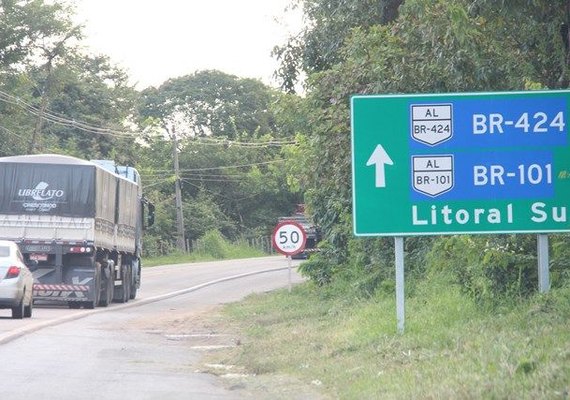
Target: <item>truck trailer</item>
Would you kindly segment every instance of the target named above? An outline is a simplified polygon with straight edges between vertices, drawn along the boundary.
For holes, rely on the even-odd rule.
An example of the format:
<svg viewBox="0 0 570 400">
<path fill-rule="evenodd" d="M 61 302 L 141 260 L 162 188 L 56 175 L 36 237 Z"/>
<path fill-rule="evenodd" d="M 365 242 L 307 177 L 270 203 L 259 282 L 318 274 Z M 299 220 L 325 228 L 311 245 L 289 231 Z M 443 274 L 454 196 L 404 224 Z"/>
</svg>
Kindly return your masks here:
<svg viewBox="0 0 570 400">
<path fill-rule="evenodd" d="M 17 242 L 34 277 L 33 294 L 34 301 L 65 302 L 71 308 L 106 306 L 113 301 L 124 302 L 135 298 L 141 283 L 142 230 L 153 223 L 154 206 L 143 197 L 139 173 L 133 168 L 115 165 L 113 161 L 88 161 L 64 155 L 44 154 L 0 157 L 0 238 Z"/>
</svg>

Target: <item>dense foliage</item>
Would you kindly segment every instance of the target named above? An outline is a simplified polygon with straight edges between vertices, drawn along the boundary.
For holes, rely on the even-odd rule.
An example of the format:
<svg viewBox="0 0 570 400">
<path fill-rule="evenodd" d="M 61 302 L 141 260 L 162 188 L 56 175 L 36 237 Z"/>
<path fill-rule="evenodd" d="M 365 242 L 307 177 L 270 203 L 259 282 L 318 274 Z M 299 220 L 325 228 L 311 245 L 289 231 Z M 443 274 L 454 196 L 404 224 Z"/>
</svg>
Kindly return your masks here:
<svg viewBox="0 0 570 400">
<path fill-rule="evenodd" d="M 249 235 L 267 235 L 279 216 L 288 214 L 302 201 L 325 235 L 320 254 L 304 266 L 305 273 L 322 285 L 345 278 L 361 293 L 372 293 L 380 288 L 390 289 L 393 271 L 392 241 L 388 239 L 357 240 L 352 236 L 351 213 L 349 98 L 352 94 L 446 92 L 547 89 L 567 88 L 569 80 L 568 2 L 540 0 L 291 0 L 291 4 L 304 10 L 306 28 L 273 51 L 282 66 L 276 72 L 287 95 L 253 79 L 243 79 L 214 69 L 171 78 L 159 86 L 137 91 L 128 83 L 128 75 L 104 56 L 92 54 L 82 46 L 82 27 L 73 24 L 73 0 L 1 0 L 0 11 L 0 156 L 31 153 L 64 153 L 87 159 L 105 158 L 140 168 L 147 195 L 156 205 L 156 224 L 145 235 L 147 254 L 157 255 L 171 252 L 176 242 L 175 184 L 181 185 L 185 237 L 191 242 L 209 232 L 218 232 L 231 239 Z M 536 290 L 535 237 L 508 235 L 504 236 L 407 238 L 407 263 L 412 277 L 420 277 L 443 269 L 477 299 L 499 296 L 526 295 Z M 553 235 L 552 240 L 552 278 L 555 286 L 568 280 L 568 235 Z M 303 97 L 293 94 L 301 77 L 306 77 Z M 179 156 L 179 171 L 174 170 L 173 155 Z"/>
<path fill-rule="evenodd" d="M 128 75 L 105 56 L 93 54 L 82 45 L 83 28 L 73 23 L 73 0 L 1 0 L 0 8 L 0 156 L 36 153 L 62 153 L 86 159 L 111 159 L 120 164 L 133 165 L 141 171 L 147 197 L 156 205 L 156 224 L 146 233 L 145 246 L 147 256 L 166 254 L 174 249 L 176 241 L 175 182 L 181 183 L 185 236 L 189 243 L 214 230 L 233 240 L 244 235 L 267 236 L 279 216 L 290 214 L 302 199 L 298 191 L 290 191 L 287 182 L 284 147 L 294 146 L 295 124 L 302 123 L 286 104 L 278 105 L 283 94 L 254 79 L 244 79 L 218 71 L 202 71 L 169 80 L 157 88 L 151 87 L 139 92 L 130 84 Z M 173 160 L 174 145 L 178 154 L 180 170 L 175 174 Z"/>
<path fill-rule="evenodd" d="M 309 77 L 307 84 L 310 124 L 298 153 L 302 155 L 306 174 L 301 186 L 305 191 L 307 202 L 316 221 L 322 228 L 326 238 L 320 256 L 304 266 L 305 273 L 322 283 L 349 273 L 351 279 L 365 282 L 364 287 L 375 288 L 382 284 L 384 277 L 391 275 L 391 246 L 386 239 L 354 240 L 351 231 L 351 205 L 349 98 L 352 94 L 393 93 L 426 93 L 523 90 L 540 88 L 559 89 L 568 86 L 567 51 L 560 27 L 566 22 L 565 1 L 534 1 L 406 0 L 399 8 L 398 17 L 389 23 L 379 17 L 376 6 L 363 1 L 347 1 L 333 8 L 328 0 L 305 2 L 311 5 L 308 17 L 313 23 L 304 38 L 327 31 L 333 36 L 338 33 L 330 18 L 321 21 L 315 8 L 334 17 L 350 4 L 355 8 L 369 6 L 368 10 L 360 13 L 364 17 L 344 37 L 343 45 L 335 51 L 329 65 L 319 68 L 309 65 L 304 68 Z M 408 239 L 406 245 L 411 273 L 421 275 L 429 269 L 447 265 L 468 291 L 478 298 L 507 294 L 525 295 L 537 289 L 535 238 L 512 236 Z M 300 44 L 299 54 L 329 53 L 316 41 L 306 40 Z M 553 248 L 566 248 L 568 237 L 562 235 L 553 237 Z M 553 273 L 555 284 L 560 284 L 561 273 Z M 562 262 L 555 251 L 554 265 Z M 430 259 L 424 257 L 431 249 Z"/>
<path fill-rule="evenodd" d="M 164 228 L 174 225 L 174 211 L 172 207 L 172 190 L 174 181 L 180 178 L 185 219 L 185 236 L 190 241 L 199 238 L 207 231 L 216 230 L 231 239 L 246 235 L 267 235 L 279 216 L 289 214 L 300 200 L 300 196 L 288 190 L 282 147 L 293 142 L 287 130 L 278 128 L 287 124 L 285 111 L 271 108 L 282 95 L 256 80 L 240 78 L 217 71 L 201 71 L 194 74 L 168 80 L 158 88 L 148 88 L 141 93 L 142 100 L 139 109 L 140 125 L 146 127 L 148 148 L 143 149 L 147 170 L 142 175 L 152 186 L 151 195 L 160 208 L 165 207 L 165 219 L 158 218 L 163 225 L 160 235 L 164 240 L 166 234 L 172 239 L 173 232 Z M 178 178 L 172 169 L 172 139 L 176 139 L 180 168 Z"/>
</svg>

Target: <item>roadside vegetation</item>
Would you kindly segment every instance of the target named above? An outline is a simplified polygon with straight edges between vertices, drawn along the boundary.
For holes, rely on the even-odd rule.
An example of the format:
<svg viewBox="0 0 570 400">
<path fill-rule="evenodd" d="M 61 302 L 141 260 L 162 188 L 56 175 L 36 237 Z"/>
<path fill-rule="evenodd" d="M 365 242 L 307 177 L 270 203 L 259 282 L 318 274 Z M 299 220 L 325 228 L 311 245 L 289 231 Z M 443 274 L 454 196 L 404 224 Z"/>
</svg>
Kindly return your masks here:
<svg viewBox="0 0 570 400">
<path fill-rule="evenodd" d="M 217 352 L 209 362 L 241 367 L 248 374 L 271 376 L 291 375 L 310 385 L 314 385 L 331 398 L 354 399 L 568 399 L 570 391 L 570 286 L 556 288 L 547 294 L 483 305 L 470 296 L 444 272 L 411 286 L 406 301 L 406 321 L 404 334 L 397 334 L 395 295 L 391 289 L 381 290 L 368 297 L 361 297 L 348 282 L 332 284 L 324 290 L 311 283 L 299 285 L 290 294 L 286 291 L 250 296 L 246 301 L 226 306 L 222 317 L 240 336 L 241 345 L 231 351 Z"/>
<path fill-rule="evenodd" d="M 351 214 L 352 210 L 350 124 L 349 98 L 357 94 L 479 92 L 569 88 L 569 12 L 566 0 L 477 0 L 291 0 L 290 7 L 302 10 L 306 24 L 282 44 L 277 43 L 273 54 L 279 65 L 275 75 L 280 87 L 214 70 L 195 71 L 140 90 L 130 84 L 128 73 L 105 55 L 95 54 L 84 43 L 84 27 L 76 24 L 74 16 L 76 0 L 3 1 L 0 8 L 0 66 L 0 156 L 41 153 L 67 154 L 84 159 L 109 159 L 139 169 L 146 197 L 156 206 L 155 224 L 145 231 L 144 257 L 166 256 L 179 250 L 182 242 L 199 240 L 209 231 L 216 230 L 232 243 L 242 238 L 267 237 L 280 216 L 290 215 L 298 203 L 304 203 L 311 220 L 322 229 L 322 264 L 313 264 L 313 276 L 327 280 L 352 259 L 379 276 L 374 266 L 381 257 L 372 245 L 352 245 Z M 180 188 L 184 238 L 177 213 L 176 187 Z M 557 179 L 567 179 L 567 171 L 560 165 Z M 173 153 L 178 154 L 179 170 L 174 172 Z M 422 243 L 414 252 L 426 251 L 431 244 Z"/>
<path fill-rule="evenodd" d="M 85 159 L 108 159 L 139 169 L 146 197 L 156 206 L 155 224 L 144 232 L 144 265 L 254 256 L 249 250 L 227 244 L 268 236 L 280 216 L 290 215 L 298 203 L 305 203 L 309 218 L 321 229 L 320 253 L 303 264 L 302 272 L 310 281 L 292 291 L 254 297 L 228 308 L 225 314 L 243 334 L 243 345 L 226 359 L 260 375 L 281 372 L 294 374 L 340 398 L 569 398 L 569 336 L 570 236 L 565 233 L 550 236 L 552 292 L 541 296 L 537 291 L 536 237 L 532 235 L 443 236 L 406 238 L 406 274 L 407 314 L 405 335 L 395 333 L 393 241 L 380 238 L 355 239 L 353 235 L 352 217 L 350 96 L 357 94 L 446 93 L 569 89 L 570 83 L 570 10 L 567 0 L 291 0 L 291 7 L 303 10 L 306 26 L 274 49 L 280 88 L 211 69 L 171 78 L 159 86 L 138 90 L 129 83 L 128 74 L 105 56 L 92 54 L 82 45 L 83 28 L 73 23 L 73 0 L 20 0 L 0 3 L 0 156 L 41 153 L 67 154 Z M 554 166 L 553 182 L 567 184 L 569 165 L 562 161 Z M 207 245 L 190 253 L 176 252 L 182 241 L 203 240 Z M 180 188 L 184 236 L 179 231 L 175 188 Z M 173 154 L 179 159 L 179 171 L 174 171 Z"/>
<path fill-rule="evenodd" d="M 143 267 L 149 267 L 162 265 L 188 263 L 229 259 L 234 259 L 249 258 L 266 256 L 268 254 L 258 248 L 252 247 L 245 243 L 231 243 L 226 239 L 217 231 L 210 231 L 205 234 L 201 240 L 200 247 L 198 250 L 190 252 L 173 252 L 167 255 L 145 258 L 143 260 Z"/>
</svg>

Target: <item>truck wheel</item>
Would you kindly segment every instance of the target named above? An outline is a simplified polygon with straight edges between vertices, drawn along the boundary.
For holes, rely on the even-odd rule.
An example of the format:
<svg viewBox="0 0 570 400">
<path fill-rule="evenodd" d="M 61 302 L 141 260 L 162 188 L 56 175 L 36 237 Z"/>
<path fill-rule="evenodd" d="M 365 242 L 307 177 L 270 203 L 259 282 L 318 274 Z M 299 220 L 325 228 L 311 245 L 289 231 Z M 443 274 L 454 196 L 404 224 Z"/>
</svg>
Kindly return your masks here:
<svg viewBox="0 0 570 400">
<path fill-rule="evenodd" d="M 122 284 L 115 287 L 115 291 L 114 295 L 113 300 L 120 303 L 126 303 L 129 298 L 129 294 L 128 289 L 129 283 L 128 279 L 129 279 L 128 269 L 126 266 L 122 266 L 120 270 Z"/>
<path fill-rule="evenodd" d="M 68 303 L 68 307 L 71 309 L 79 309 L 81 307 L 81 303 L 79 302 L 75 302 L 71 301 L 69 302 Z"/>
<path fill-rule="evenodd" d="M 95 283 L 93 293 L 94 291 L 94 300 L 83 303 L 82 304 L 85 309 L 93 309 L 98 305 L 100 297 L 101 291 L 101 284 L 102 280 L 100 272 L 96 267 L 95 272 Z"/>
<path fill-rule="evenodd" d="M 132 281 L 132 267 L 129 265 L 127 268 L 126 279 L 125 283 L 126 281 L 125 292 L 126 290 L 125 297 L 125 301 L 127 302 L 131 299 Z"/>
<path fill-rule="evenodd" d="M 90 302 L 85 302 L 83 305 L 85 309 L 94 309 L 96 306 L 97 302 L 95 301 L 88 301 Z"/>
<path fill-rule="evenodd" d="M 138 288 L 136 282 L 131 286 L 130 297 L 131 300 L 136 298 Z"/>
<path fill-rule="evenodd" d="M 114 289 L 114 282 L 113 280 L 112 275 L 107 278 L 104 278 L 105 284 L 105 288 L 101 294 L 101 298 L 99 302 L 99 306 L 106 307 L 111 303 L 113 299 Z"/>
<path fill-rule="evenodd" d="M 22 319 L 24 316 L 24 312 L 25 312 L 24 308 L 25 308 L 24 304 L 24 300 L 22 297 L 22 299 L 18 305 L 14 307 L 12 307 L 12 318 L 15 319 Z"/>
<path fill-rule="evenodd" d="M 131 271 L 133 276 L 131 278 L 131 284 L 132 282 L 130 293 L 130 299 L 135 299 L 137 295 L 138 287 L 140 285 L 140 281 L 141 273 L 139 265 L 140 265 L 140 262 L 138 262 L 134 265 L 134 269 Z M 134 276 L 136 272 L 137 276 Z"/>
</svg>

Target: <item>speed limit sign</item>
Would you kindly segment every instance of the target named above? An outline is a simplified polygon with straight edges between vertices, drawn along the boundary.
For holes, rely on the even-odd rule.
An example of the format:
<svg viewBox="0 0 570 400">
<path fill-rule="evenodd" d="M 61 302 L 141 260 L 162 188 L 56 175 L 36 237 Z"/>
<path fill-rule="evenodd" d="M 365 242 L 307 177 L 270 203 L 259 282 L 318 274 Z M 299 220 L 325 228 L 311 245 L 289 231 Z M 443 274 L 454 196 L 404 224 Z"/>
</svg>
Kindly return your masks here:
<svg viewBox="0 0 570 400">
<path fill-rule="evenodd" d="M 304 251 L 307 237 L 304 228 L 298 223 L 294 221 L 281 221 L 274 229 L 272 237 L 272 244 L 276 251 L 287 256 L 290 256 L 298 254 Z"/>
</svg>

